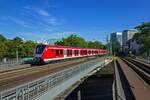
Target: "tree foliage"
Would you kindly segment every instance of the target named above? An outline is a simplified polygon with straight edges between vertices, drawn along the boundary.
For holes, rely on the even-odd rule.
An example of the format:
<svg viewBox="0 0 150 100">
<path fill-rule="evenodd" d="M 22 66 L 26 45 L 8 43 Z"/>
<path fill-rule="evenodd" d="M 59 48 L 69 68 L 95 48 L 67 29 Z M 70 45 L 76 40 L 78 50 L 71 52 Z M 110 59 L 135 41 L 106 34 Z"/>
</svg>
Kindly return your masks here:
<svg viewBox="0 0 150 100">
<path fill-rule="evenodd" d="M 121 46 L 119 42 L 113 42 L 112 45 L 112 51 L 113 53 L 117 53 L 121 51 Z"/>
<path fill-rule="evenodd" d="M 87 47 L 87 43 L 83 38 L 79 37 L 76 35 L 72 35 L 74 34 L 71 35 L 66 38 L 64 38 L 60 41 L 55 42 L 55 45 L 67 46 L 78 47 Z"/>
<path fill-rule="evenodd" d="M 91 48 L 104 48 L 104 46 L 101 42 L 97 41 L 87 41 L 83 38 L 81 37 L 77 37 L 79 36 L 73 34 L 71 35 L 66 38 L 64 38 L 60 41 L 55 42 L 55 45 L 68 46 L 76 47 Z"/>
<path fill-rule="evenodd" d="M 23 41 L 20 37 L 16 37 L 13 39 L 7 39 L 2 35 L 0 35 L 0 59 L 5 58 L 3 57 L 10 58 L 16 58 L 16 53 L 18 50 L 18 54 L 20 58 L 23 57 L 25 57 L 32 56 L 34 49 L 34 47 L 38 44 L 32 41 Z"/>
<path fill-rule="evenodd" d="M 12 39 L 8 39 L 6 38 L 2 35 L 0 35 L 0 59 L 5 58 L 5 57 L 8 58 L 16 58 L 17 52 L 18 50 L 18 54 L 19 58 L 28 57 L 33 55 L 33 52 L 36 45 L 38 45 L 38 44 L 30 40 L 28 41 L 23 41 L 20 37 L 16 37 Z M 54 44 L 56 45 L 69 46 L 75 47 L 92 48 L 105 48 L 105 47 L 101 42 L 97 41 L 87 41 L 83 38 L 76 35 L 72 35 L 74 34 L 71 35 L 66 38 L 64 38 L 60 41 L 58 41 Z"/>
<path fill-rule="evenodd" d="M 0 58 L 4 57 L 6 54 L 7 47 L 6 44 L 6 38 L 4 36 L 0 35 Z"/>
<path fill-rule="evenodd" d="M 104 46 L 101 42 L 97 41 L 91 42 L 93 41 L 89 41 L 88 44 L 88 48 L 104 48 Z"/>
<path fill-rule="evenodd" d="M 140 50 L 142 53 L 146 51 L 147 51 L 148 55 L 150 54 L 150 22 L 147 22 L 143 23 L 135 28 L 138 30 L 138 33 L 135 34 L 133 38 L 134 39 L 140 44 L 142 45 L 141 49 Z"/>
</svg>

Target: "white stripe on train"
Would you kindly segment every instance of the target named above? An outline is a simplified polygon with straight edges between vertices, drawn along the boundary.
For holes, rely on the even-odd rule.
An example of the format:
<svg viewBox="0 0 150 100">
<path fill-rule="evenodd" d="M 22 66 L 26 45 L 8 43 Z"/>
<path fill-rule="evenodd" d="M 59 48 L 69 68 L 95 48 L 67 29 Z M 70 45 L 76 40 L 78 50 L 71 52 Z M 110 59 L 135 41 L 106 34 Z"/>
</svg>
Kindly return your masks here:
<svg viewBox="0 0 150 100">
<path fill-rule="evenodd" d="M 91 55 L 78 56 L 66 57 L 65 56 L 61 58 L 60 57 L 58 58 L 44 59 L 44 62 L 53 61 L 54 60 L 58 60 L 70 58 L 82 57 L 89 56 L 97 55 L 95 54 Z M 96 54 L 98 55 L 102 55 L 104 54 Z"/>
</svg>

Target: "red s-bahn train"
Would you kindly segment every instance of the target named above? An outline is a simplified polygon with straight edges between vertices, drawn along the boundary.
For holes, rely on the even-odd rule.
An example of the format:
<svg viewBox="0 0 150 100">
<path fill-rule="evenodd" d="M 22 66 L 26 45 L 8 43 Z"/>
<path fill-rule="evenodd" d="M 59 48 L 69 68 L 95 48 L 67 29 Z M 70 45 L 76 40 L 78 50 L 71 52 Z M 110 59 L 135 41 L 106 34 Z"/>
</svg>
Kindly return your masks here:
<svg viewBox="0 0 150 100">
<path fill-rule="evenodd" d="M 59 60 L 73 58 L 82 57 L 89 56 L 100 55 L 104 55 L 108 53 L 107 50 L 99 49 L 83 48 L 74 47 L 66 46 L 60 46 L 44 45 L 38 45 L 35 49 L 34 56 L 33 58 L 34 62 L 39 63 L 47 63 L 55 60 Z"/>
</svg>

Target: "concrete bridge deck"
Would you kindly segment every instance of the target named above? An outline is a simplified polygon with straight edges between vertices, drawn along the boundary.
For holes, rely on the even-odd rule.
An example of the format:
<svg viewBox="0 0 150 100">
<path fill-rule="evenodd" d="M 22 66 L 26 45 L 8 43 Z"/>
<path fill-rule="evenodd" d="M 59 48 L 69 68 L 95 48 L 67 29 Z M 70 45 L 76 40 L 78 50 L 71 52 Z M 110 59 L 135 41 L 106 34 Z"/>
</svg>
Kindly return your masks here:
<svg viewBox="0 0 150 100">
<path fill-rule="evenodd" d="M 49 76 L 43 77 L 34 81 L 24 84 L 21 85 L 11 89 L 4 91 L 3 90 L 0 94 L 0 100 L 29 100 L 33 99 L 38 100 L 51 100 L 55 99 L 60 98 L 63 93 L 74 84 L 78 82 L 82 81 L 82 78 L 83 79 L 89 75 L 90 75 L 96 71 L 93 70 L 99 70 L 107 64 L 111 62 L 113 60 L 111 59 L 97 59 L 92 62 L 86 62 L 76 66 L 76 67 L 71 68 L 64 70 L 61 71 L 56 73 Z"/>
</svg>

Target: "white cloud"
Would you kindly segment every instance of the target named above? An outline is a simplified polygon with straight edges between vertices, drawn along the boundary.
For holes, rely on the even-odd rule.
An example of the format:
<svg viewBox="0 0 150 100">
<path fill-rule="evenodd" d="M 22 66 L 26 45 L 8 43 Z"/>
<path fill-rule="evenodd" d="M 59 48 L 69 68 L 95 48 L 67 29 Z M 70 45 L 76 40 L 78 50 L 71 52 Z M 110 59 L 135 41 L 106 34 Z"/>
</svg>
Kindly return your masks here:
<svg viewBox="0 0 150 100">
<path fill-rule="evenodd" d="M 30 36 L 31 34 L 31 38 L 40 38 L 41 36 L 42 35 L 40 34 L 45 35 L 46 39 L 48 35 L 48 38 L 52 36 L 53 37 L 60 37 L 60 33 L 53 33 L 51 32 L 57 31 L 58 27 L 56 26 L 62 25 L 62 24 L 57 17 L 53 16 L 47 11 L 43 9 L 35 7 L 29 6 L 25 6 L 18 15 L 17 17 L 15 16 L 4 16 L 0 17 L 0 24 L 6 23 L 4 24 L 9 25 L 11 25 L 13 28 L 13 25 L 21 26 L 23 28 L 27 31 L 32 31 L 30 32 L 23 32 L 22 34 L 20 33 L 22 36 Z M 46 33 L 46 34 L 42 34 L 42 33 Z M 47 34 L 48 32 L 50 34 Z M 17 30 L 19 30 L 18 28 Z M 35 34 L 36 33 L 38 34 Z"/>
<path fill-rule="evenodd" d="M 47 12 L 41 9 L 37 10 L 37 14 L 38 13 L 41 15 L 45 16 L 49 16 L 51 15 Z"/>
<path fill-rule="evenodd" d="M 29 16 L 33 18 L 31 19 L 35 21 L 34 22 L 32 21 L 34 24 L 44 26 L 46 29 L 51 27 L 54 26 L 62 25 L 62 24 L 58 19 L 58 18 L 53 16 L 47 11 L 43 9 L 31 6 L 26 6 L 22 8 L 26 9 L 25 10 L 26 16 Z M 42 15 L 42 19 L 41 17 Z M 46 26 L 48 27 L 45 27 Z"/>
<path fill-rule="evenodd" d="M 56 17 L 49 17 L 47 18 L 40 19 L 45 22 L 43 23 L 47 23 L 48 25 L 57 26 L 63 24 L 61 23 L 60 23 Z"/>
<path fill-rule="evenodd" d="M 25 40 L 31 40 L 29 39 L 37 40 L 41 39 L 41 37 L 45 36 L 40 33 L 28 32 L 18 32 L 17 35 L 19 33 L 20 36 L 25 38 Z"/>
<path fill-rule="evenodd" d="M 49 17 L 50 15 L 46 10 L 39 8 L 31 6 L 26 6 L 22 8 L 29 10 L 30 10 L 35 13 L 42 16 Z"/>
<path fill-rule="evenodd" d="M 13 17 L 8 16 L 6 17 L 2 17 L 2 20 L 7 21 L 9 21 L 21 26 L 29 28 L 31 28 L 28 22 L 27 22 L 23 20 L 17 19 Z"/>
<path fill-rule="evenodd" d="M 49 34 L 51 35 L 51 38 L 62 39 L 60 38 L 65 38 L 72 34 L 76 34 L 76 32 L 57 32 Z"/>
</svg>

